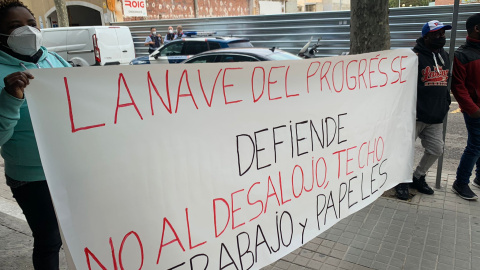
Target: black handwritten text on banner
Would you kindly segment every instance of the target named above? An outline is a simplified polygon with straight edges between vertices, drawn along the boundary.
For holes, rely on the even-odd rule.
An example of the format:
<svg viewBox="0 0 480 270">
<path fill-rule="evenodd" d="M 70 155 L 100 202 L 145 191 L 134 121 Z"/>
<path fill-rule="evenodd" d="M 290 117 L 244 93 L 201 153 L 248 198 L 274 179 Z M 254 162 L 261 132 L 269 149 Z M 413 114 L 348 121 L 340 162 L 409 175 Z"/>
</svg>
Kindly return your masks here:
<svg viewBox="0 0 480 270">
<path fill-rule="evenodd" d="M 277 260 L 313 238 L 343 218 L 374 201 L 384 191 L 410 178 L 413 158 L 413 136 L 417 74 L 417 59 L 410 50 L 393 50 L 361 55 L 294 61 L 220 64 L 121 66 L 34 70 L 35 78 L 27 90 L 27 97 L 42 160 L 62 229 L 77 269 L 257 269 Z"/>
</svg>

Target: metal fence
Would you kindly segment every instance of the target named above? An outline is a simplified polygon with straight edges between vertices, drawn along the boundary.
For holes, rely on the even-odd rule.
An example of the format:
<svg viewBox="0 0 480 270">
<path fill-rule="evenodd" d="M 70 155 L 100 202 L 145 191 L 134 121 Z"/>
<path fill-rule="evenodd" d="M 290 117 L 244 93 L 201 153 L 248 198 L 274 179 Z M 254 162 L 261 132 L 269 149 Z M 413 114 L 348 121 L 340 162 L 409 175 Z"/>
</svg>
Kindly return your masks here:
<svg viewBox="0 0 480 270">
<path fill-rule="evenodd" d="M 296 54 L 312 36 L 316 39 L 322 37 L 319 56 L 327 56 L 338 55 L 349 50 L 350 26 L 350 11 L 336 11 L 331 12 L 296 13 L 288 14 L 208 18 L 161 20 L 142 21 L 115 23 L 111 25 L 124 25 L 130 28 L 134 40 L 137 56 L 147 54 L 148 49 L 144 44 L 145 38 L 149 33 L 150 27 L 156 27 L 158 32 L 165 34 L 169 26 L 183 25 L 184 31 L 216 31 L 219 36 L 232 36 L 248 38 L 255 47 L 276 47 Z M 395 8 L 391 9 L 389 19 L 391 35 L 391 48 L 412 48 L 420 35 L 422 27 L 427 21 L 436 19 L 447 24 L 451 24 L 452 18 L 453 6 L 429 6 L 427 7 Z M 480 4 L 460 5 L 456 48 L 464 43 L 466 37 L 465 22 L 470 15 L 480 12 Z M 450 36 L 449 31 L 447 31 L 447 40 Z"/>
</svg>

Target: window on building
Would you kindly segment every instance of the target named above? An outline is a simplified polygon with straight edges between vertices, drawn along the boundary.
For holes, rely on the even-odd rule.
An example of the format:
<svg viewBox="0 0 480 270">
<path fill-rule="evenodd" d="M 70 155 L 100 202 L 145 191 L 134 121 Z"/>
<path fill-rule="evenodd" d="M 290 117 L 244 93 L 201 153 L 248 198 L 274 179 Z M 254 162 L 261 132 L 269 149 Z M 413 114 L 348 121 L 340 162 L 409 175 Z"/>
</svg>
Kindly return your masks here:
<svg viewBox="0 0 480 270">
<path fill-rule="evenodd" d="M 315 12 L 316 10 L 316 5 L 314 4 L 306 4 L 305 7 L 305 11 L 308 12 Z"/>
</svg>

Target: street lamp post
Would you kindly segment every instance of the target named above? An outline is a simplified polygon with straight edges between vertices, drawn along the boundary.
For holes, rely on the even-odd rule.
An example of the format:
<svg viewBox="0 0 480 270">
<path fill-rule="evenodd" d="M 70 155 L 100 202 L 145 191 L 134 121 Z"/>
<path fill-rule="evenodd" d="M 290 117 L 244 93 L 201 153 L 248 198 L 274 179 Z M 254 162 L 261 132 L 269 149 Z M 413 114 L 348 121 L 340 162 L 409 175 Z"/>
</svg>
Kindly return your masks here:
<svg viewBox="0 0 480 270">
<path fill-rule="evenodd" d="M 453 9 L 452 24 L 452 29 L 450 39 L 449 51 L 450 63 L 451 63 L 448 83 L 447 89 L 451 89 L 452 71 L 455 48 L 455 44 L 457 31 L 458 19 L 459 8 L 460 0 L 455 0 Z M 441 187 L 441 176 L 443 167 L 443 163 L 444 155 L 442 154 L 438 159 L 437 168 L 436 183 L 435 188 L 440 189 Z M 443 123 L 443 142 L 445 142 L 447 124 L 448 112 L 445 116 Z"/>
</svg>

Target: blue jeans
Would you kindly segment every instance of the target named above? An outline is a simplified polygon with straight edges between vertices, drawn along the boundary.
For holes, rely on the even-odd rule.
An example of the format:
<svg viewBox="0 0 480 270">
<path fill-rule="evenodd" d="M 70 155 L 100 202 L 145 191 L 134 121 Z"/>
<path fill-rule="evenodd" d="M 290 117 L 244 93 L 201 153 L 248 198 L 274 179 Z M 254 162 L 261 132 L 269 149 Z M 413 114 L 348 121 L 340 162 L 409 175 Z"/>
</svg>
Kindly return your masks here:
<svg viewBox="0 0 480 270">
<path fill-rule="evenodd" d="M 459 184 L 467 184 L 470 182 L 469 179 L 472 173 L 473 168 L 476 164 L 476 176 L 480 176 L 480 164 L 479 160 L 480 154 L 480 118 L 471 118 L 467 113 L 463 113 L 468 135 L 467 145 L 461 158 L 459 165 L 457 169 L 457 173 L 456 182 Z"/>
</svg>

